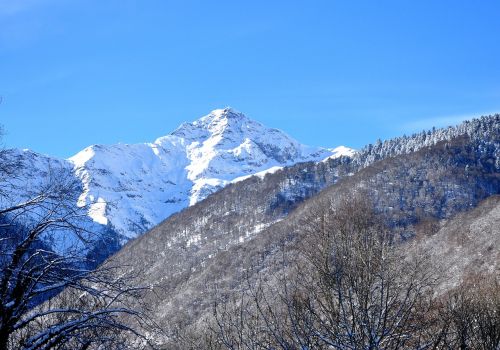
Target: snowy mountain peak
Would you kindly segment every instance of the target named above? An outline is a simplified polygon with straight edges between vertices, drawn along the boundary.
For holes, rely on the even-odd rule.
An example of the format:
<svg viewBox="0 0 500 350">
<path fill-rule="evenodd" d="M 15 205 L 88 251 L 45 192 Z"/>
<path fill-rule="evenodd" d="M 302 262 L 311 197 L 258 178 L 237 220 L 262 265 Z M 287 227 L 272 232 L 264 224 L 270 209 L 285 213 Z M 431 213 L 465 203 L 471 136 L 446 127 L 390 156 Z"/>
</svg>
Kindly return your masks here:
<svg viewBox="0 0 500 350">
<path fill-rule="evenodd" d="M 76 165 L 74 166 L 82 166 L 88 161 L 92 159 L 95 155 L 95 151 L 96 145 L 92 145 L 87 147 L 72 157 L 68 159 L 70 161 Z"/>
<path fill-rule="evenodd" d="M 211 123 L 218 123 L 218 122 L 231 120 L 232 121 L 251 121 L 248 117 L 242 113 L 231 107 L 227 107 L 222 109 L 216 109 L 212 111 L 207 115 L 202 117 L 196 122 L 200 122 L 208 124 Z"/>
<path fill-rule="evenodd" d="M 223 109 L 217 109 L 195 121 L 190 123 L 184 123 L 172 133 L 155 141 L 159 147 L 170 149 L 176 144 L 185 148 L 187 178 L 193 183 L 189 203 L 193 204 L 202 199 L 215 190 L 224 186 L 233 179 L 243 176 L 247 176 L 277 166 L 282 167 L 304 161 L 321 160 L 337 153 L 327 149 L 303 146 L 280 130 L 268 128 L 232 108 L 228 107 Z"/>
<path fill-rule="evenodd" d="M 230 107 L 222 109 L 217 109 L 195 121 L 190 123 L 184 123 L 170 135 L 191 139 L 198 139 L 203 138 L 205 139 L 212 136 L 220 135 L 225 133 L 228 134 L 240 132 L 247 128 L 249 129 L 253 126 L 262 125 L 250 119 L 242 113 Z"/>
<path fill-rule="evenodd" d="M 204 117 L 200 118 L 200 120 L 209 119 L 215 120 L 214 119 L 220 120 L 224 119 L 241 120 L 245 119 L 250 120 L 244 114 L 233 108 L 228 106 L 222 109 L 216 109 L 211 112 L 211 113 Z"/>
<path fill-rule="evenodd" d="M 94 145 L 86 148 L 66 161 L 68 167 L 73 169 L 74 175 L 82 182 L 82 190 L 77 204 L 90 206 L 89 216 L 97 223 L 111 226 L 126 237 L 132 238 L 157 224 L 172 214 L 203 199 L 232 181 L 257 174 L 263 174 L 275 169 L 307 161 L 320 161 L 326 158 L 350 154 L 351 149 L 332 149 L 304 146 L 280 130 L 268 128 L 231 107 L 215 110 L 193 122 L 184 123 L 173 132 L 150 143 L 134 144 Z"/>
</svg>

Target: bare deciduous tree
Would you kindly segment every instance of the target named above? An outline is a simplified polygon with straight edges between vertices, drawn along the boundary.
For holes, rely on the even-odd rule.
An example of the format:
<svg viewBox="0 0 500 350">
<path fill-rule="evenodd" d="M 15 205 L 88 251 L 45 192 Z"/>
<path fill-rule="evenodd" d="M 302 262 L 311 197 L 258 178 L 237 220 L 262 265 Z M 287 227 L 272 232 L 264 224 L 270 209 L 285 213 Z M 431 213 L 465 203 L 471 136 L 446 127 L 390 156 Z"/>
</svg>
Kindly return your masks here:
<svg viewBox="0 0 500 350">
<path fill-rule="evenodd" d="M 0 153 L 0 204 L 0 349 L 81 349 L 120 346 L 122 334 L 127 333 L 137 338 L 144 338 L 137 329 L 146 319 L 143 314 L 128 306 L 128 301 L 139 297 L 143 288 L 137 285 L 133 277 L 126 274 L 124 266 L 115 266 L 107 262 L 94 271 L 90 271 L 86 253 L 89 243 L 97 238 L 87 217 L 85 208 L 76 208 L 76 204 L 79 184 L 63 169 L 49 169 L 43 183 L 35 184 L 31 193 L 28 185 L 16 176 L 16 159 L 7 152 Z M 126 316 L 135 322 L 125 323 Z"/>
<path fill-rule="evenodd" d="M 423 256 L 407 259 L 394 244 L 391 233 L 373 212 L 367 201 L 354 198 L 332 206 L 325 204 L 313 211 L 300 225 L 302 239 L 294 264 L 284 264 L 281 275 L 276 277 L 277 284 L 248 279 L 239 300 L 234 299 L 228 303 L 215 305 L 212 324 L 209 328 L 216 341 L 211 348 L 248 349 L 311 349 L 315 348 L 342 349 L 380 349 L 425 348 L 433 346 L 435 340 L 427 334 L 431 321 L 426 318 L 426 313 L 435 305 L 431 294 L 437 278 Z"/>
<path fill-rule="evenodd" d="M 439 314 L 442 331 L 442 335 L 439 344 L 442 348 L 451 349 L 467 349 L 498 350 L 500 347 L 500 284 L 497 277 L 485 275 L 471 276 L 458 287 L 450 292 L 446 297 Z"/>
<path fill-rule="evenodd" d="M 304 296 L 301 304 L 305 310 L 299 315 L 313 321 L 309 331 L 328 347 L 343 349 L 395 349 L 411 345 L 420 346 L 420 334 L 425 325 L 423 316 L 430 307 L 432 298 L 432 288 L 437 280 L 435 274 L 423 256 L 407 257 L 394 244 L 392 233 L 381 223 L 366 200 L 354 198 L 337 203 L 330 211 L 316 212 L 316 217 L 303 224 L 307 234 L 303 245 L 304 267 L 299 268 L 298 275 L 302 285 L 301 292 Z"/>
</svg>

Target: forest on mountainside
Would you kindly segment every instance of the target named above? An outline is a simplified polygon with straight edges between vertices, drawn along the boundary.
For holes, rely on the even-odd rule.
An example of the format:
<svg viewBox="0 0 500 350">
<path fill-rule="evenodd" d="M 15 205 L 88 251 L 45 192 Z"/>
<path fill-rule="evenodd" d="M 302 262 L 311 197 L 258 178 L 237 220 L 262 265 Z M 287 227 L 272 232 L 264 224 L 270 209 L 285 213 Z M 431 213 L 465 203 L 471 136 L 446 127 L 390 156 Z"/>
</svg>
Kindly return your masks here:
<svg viewBox="0 0 500 350">
<path fill-rule="evenodd" d="M 418 244 L 413 245 L 409 254 L 407 245 L 395 244 L 395 233 L 384 225 L 366 198 L 357 196 L 338 201 L 331 207 L 323 204 L 300 224 L 300 241 L 291 249 L 282 248 L 280 256 L 274 263 L 279 265 L 272 274 L 261 265 L 254 265 L 254 271 L 242 273 L 240 288 L 237 293 L 228 294 L 215 289 L 212 311 L 196 329 L 175 335 L 182 348 L 199 349 L 486 349 L 495 350 L 500 344 L 500 286 L 498 257 L 494 257 L 496 265 L 492 273 L 483 267 L 479 272 L 465 274 L 457 285 L 443 287 L 447 282 L 450 273 L 432 252 Z M 482 205 L 482 210 L 493 207 L 496 212 L 490 227 L 500 218 L 500 197 L 496 196 L 490 203 Z M 500 242 L 500 234 L 497 228 L 496 237 L 488 236 L 490 240 Z M 464 226 L 471 222 L 457 220 Z"/>
</svg>

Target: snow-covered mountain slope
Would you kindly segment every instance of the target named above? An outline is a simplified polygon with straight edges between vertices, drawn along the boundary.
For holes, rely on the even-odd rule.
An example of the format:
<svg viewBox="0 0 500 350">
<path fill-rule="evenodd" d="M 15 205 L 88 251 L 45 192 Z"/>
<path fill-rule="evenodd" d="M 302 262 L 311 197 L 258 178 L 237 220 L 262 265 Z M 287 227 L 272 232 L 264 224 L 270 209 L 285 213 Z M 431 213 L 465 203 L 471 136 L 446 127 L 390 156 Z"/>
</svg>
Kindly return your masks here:
<svg viewBox="0 0 500 350">
<path fill-rule="evenodd" d="M 97 223 L 110 226 L 126 238 L 132 238 L 159 223 L 174 213 L 201 200 L 236 179 L 257 174 L 261 176 L 267 171 L 307 161 L 320 161 L 330 157 L 351 156 L 354 150 L 341 146 L 335 149 L 304 146 L 281 131 L 268 128 L 231 108 L 217 110 L 191 123 L 185 123 L 169 135 L 159 138 L 154 143 L 134 144 L 100 145 L 90 146 L 67 160 L 51 160 L 47 157 L 46 162 L 59 162 L 63 168 L 70 167 L 83 185 L 78 204 L 89 206 L 89 216 Z M 40 169 L 40 155 L 33 157 L 34 152 L 26 151 L 24 161 L 28 173 L 43 176 Z M 30 159 L 38 159 L 30 165 Z"/>
</svg>

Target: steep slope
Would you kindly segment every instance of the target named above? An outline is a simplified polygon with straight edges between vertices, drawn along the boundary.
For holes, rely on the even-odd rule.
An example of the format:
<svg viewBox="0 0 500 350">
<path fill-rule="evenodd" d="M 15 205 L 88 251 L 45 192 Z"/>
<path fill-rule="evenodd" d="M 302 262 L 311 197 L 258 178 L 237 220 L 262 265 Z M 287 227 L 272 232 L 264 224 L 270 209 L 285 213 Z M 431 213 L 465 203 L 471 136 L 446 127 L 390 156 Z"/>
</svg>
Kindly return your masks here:
<svg viewBox="0 0 500 350">
<path fill-rule="evenodd" d="M 230 185 L 195 205 L 173 216 L 146 234 L 125 246 L 112 260 L 127 264 L 127 269 L 142 273 L 145 283 L 156 285 L 156 289 L 144 299 L 147 304 L 154 305 L 155 318 L 167 328 L 177 325 L 182 328 L 195 324 L 209 312 L 212 298 L 210 286 L 216 284 L 222 293 L 230 293 L 237 290 L 243 273 L 256 266 L 265 280 L 274 269 L 279 268 L 280 251 L 283 243 L 293 250 L 294 243 L 301 238 L 301 222 L 323 207 L 352 192 L 361 191 L 374 202 L 375 207 L 400 234 L 401 243 L 415 236 L 415 227 L 424 221 L 446 219 L 474 207 L 483 199 L 500 192 L 500 116 L 496 115 L 471 121 L 454 128 L 442 129 L 369 146 L 352 158 L 342 157 L 321 162 L 300 164 L 258 177 L 253 177 Z"/>
<path fill-rule="evenodd" d="M 429 253 L 434 259 L 434 263 L 438 266 L 440 271 L 445 271 L 449 278 L 443 280 L 441 288 L 445 290 L 456 286 L 469 275 L 482 274 L 492 274 L 500 277 L 500 195 L 490 197 L 483 201 L 476 207 L 449 220 L 440 221 L 437 232 L 430 232 L 419 227 L 417 239 L 412 243 L 411 250 L 416 251 L 423 250 Z"/>
<path fill-rule="evenodd" d="M 51 168 L 69 169 L 81 184 L 78 206 L 89 206 L 89 215 L 96 224 L 110 228 L 126 240 L 137 236 L 174 213 L 205 198 L 237 178 L 306 161 L 319 161 L 327 158 L 354 154 L 353 150 L 342 147 L 333 150 L 302 145 L 279 130 L 267 128 L 261 124 L 230 108 L 216 110 L 196 121 L 183 124 L 169 135 L 159 138 L 154 143 L 135 144 L 99 145 L 90 146 L 67 160 L 60 160 L 27 151 L 11 151 L 20 164 L 20 179 L 28 184 L 21 191 L 26 198 L 30 189 L 36 189 L 36 183 L 43 182 Z"/>
</svg>

